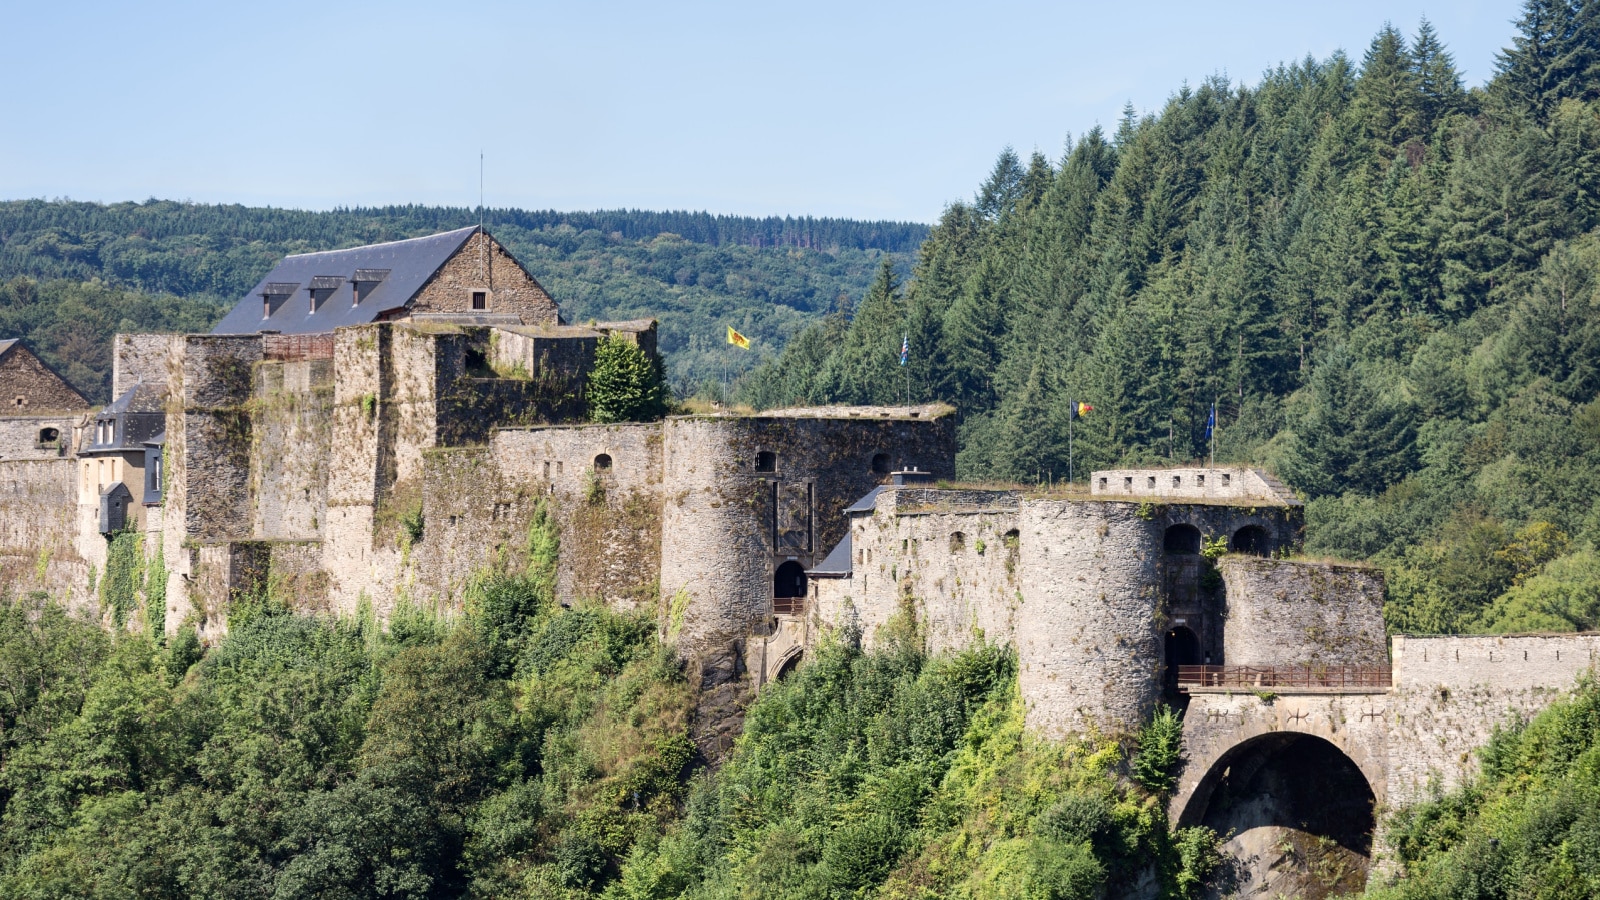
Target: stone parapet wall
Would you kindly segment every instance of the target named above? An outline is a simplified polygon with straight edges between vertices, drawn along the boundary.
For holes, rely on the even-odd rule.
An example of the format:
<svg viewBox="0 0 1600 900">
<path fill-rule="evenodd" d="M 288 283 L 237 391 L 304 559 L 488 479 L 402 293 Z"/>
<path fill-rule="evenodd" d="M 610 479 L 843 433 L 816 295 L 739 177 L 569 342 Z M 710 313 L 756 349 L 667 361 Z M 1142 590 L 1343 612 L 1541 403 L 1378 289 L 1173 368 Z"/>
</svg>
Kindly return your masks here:
<svg viewBox="0 0 1600 900">
<path fill-rule="evenodd" d="M 1232 665 L 1275 666 L 1385 666 L 1389 661 L 1383 613 L 1385 590 L 1381 571 L 1363 566 L 1259 558 L 1234 554 L 1223 557 L 1218 565 L 1225 581 L 1226 610 L 1225 637 L 1222 661 Z"/>
<path fill-rule="evenodd" d="M 1091 495 L 1098 497 L 1124 497 L 1147 498 L 1170 502 L 1209 502 L 1244 503 L 1249 501 L 1277 505 L 1299 505 L 1298 499 L 1280 482 L 1260 470 L 1246 467 L 1209 468 L 1205 467 L 1179 467 L 1163 469 L 1124 469 L 1093 471 L 1090 477 Z"/>
</svg>

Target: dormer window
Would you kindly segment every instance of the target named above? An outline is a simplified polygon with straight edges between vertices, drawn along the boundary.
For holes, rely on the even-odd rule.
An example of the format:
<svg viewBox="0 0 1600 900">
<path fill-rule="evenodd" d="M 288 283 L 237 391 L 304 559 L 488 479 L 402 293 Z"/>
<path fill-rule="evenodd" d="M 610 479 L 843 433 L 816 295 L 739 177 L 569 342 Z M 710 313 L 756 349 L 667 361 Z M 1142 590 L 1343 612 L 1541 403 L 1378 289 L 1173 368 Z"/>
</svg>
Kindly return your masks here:
<svg viewBox="0 0 1600 900">
<path fill-rule="evenodd" d="M 368 269 L 356 269 L 351 278 L 352 296 L 352 306 L 357 306 L 381 283 L 386 279 L 391 270 L 367 268 Z"/>
<path fill-rule="evenodd" d="M 309 312 L 314 314 L 323 303 L 333 295 L 343 282 L 343 276 L 314 276 L 307 288 L 309 298 Z"/>
<path fill-rule="evenodd" d="M 263 318 L 269 318 L 290 297 L 297 292 L 300 286 L 298 283 L 268 283 L 262 292 L 263 302 Z"/>
</svg>

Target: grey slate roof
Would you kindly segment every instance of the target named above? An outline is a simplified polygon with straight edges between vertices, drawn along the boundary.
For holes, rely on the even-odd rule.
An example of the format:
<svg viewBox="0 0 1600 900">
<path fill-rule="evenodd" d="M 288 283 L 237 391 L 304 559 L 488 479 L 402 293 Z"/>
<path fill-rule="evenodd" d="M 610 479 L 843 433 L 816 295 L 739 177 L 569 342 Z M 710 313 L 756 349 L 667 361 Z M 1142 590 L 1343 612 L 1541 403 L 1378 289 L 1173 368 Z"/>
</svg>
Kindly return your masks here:
<svg viewBox="0 0 1600 900">
<path fill-rule="evenodd" d="M 886 486 L 880 485 L 861 498 L 843 511 L 845 515 L 874 512 L 878 495 L 884 491 Z"/>
<path fill-rule="evenodd" d="M 18 343 L 18 339 L 8 339 L 4 340 L 0 340 L 0 356 L 2 356 Z"/>
<path fill-rule="evenodd" d="M 814 576 L 836 577 L 849 576 L 853 574 L 852 560 L 853 548 L 853 539 L 851 533 L 847 532 L 843 538 L 833 549 L 821 563 L 808 570 L 807 574 Z"/>
<path fill-rule="evenodd" d="M 340 250 L 287 256 L 257 284 L 213 330 L 214 334 L 249 334 L 271 329 L 285 334 L 328 332 L 338 327 L 375 322 L 382 313 L 404 307 L 430 278 L 477 231 L 477 225 L 424 237 Z M 311 312 L 309 291 L 315 278 L 337 278 L 350 282 L 360 270 L 365 284 L 376 272 L 388 272 L 358 305 L 352 305 L 348 288 L 319 301 L 317 312 Z M 294 293 L 281 301 L 274 300 L 274 313 L 264 319 L 262 294 L 285 284 L 297 285 Z"/>
<path fill-rule="evenodd" d="M 130 413 L 165 413 L 165 386 L 141 382 L 137 382 L 112 403 L 102 409 L 100 416 Z"/>
</svg>

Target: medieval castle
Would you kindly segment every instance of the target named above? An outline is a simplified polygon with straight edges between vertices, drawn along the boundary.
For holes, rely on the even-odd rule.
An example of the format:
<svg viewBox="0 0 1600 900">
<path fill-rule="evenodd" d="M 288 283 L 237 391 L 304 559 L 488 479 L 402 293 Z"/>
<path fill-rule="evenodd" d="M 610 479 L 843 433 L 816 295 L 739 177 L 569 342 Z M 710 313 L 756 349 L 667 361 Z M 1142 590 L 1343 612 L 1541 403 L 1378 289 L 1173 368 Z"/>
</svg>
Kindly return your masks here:
<svg viewBox="0 0 1600 900">
<path fill-rule="evenodd" d="M 271 582 L 303 611 L 388 613 L 396 603 L 457 604 L 468 580 L 523 546 L 536 508 L 552 513 L 561 533 L 559 596 L 651 610 L 710 691 L 754 689 L 779 677 L 832 630 L 873 639 L 894 616 L 910 614 L 931 651 L 987 641 L 1015 647 L 1029 724 L 1043 734 L 1128 733 L 1164 701 L 1185 707 L 1186 771 L 1172 806 L 1173 819 L 1233 829 L 1237 852 L 1262 854 L 1283 830 L 1328 833 L 1362 879 L 1373 856 L 1373 808 L 1408 802 L 1471 773 L 1476 749 L 1506 716 L 1535 712 L 1592 666 L 1600 636 L 1387 637 L 1380 573 L 1359 565 L 1298 559 L 1302 505 L 1280 482 L 1250 467 L 1094 471 L 1087 487 L 982 489 L 954 485 L 955 424 L 948 406 L 806 408 L 610 425 L 583 424 L 585 380 L 601 338 L 622 337 L 655 354 L 654 321 L 566 325 L 548 293 L 487 231 L 469 228 L 414 240 L 286 258 L 208 334 L 117 336 L 111 405 L 95 410 L 15 341 L 0 344 L 0 573 L 13 593 L 43 590 L 94 613 L 113 541 L 140 535 L 144 557 L 169 573 L 164 593 L 126 616 L 214 637 L 225 629 L 231 598 Z M 1322 785 L 1343 776 L 1351 801 L 1329 811 Z"/>
</svg>

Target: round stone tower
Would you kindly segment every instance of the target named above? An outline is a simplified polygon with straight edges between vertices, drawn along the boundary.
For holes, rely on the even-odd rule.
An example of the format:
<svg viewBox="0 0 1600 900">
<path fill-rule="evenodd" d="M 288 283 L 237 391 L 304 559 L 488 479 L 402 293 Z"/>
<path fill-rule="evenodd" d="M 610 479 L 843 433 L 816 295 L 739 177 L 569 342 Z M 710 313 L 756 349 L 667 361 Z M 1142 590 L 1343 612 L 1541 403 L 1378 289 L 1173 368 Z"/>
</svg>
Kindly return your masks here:
<svg viewBox="0 0 1600 900">
<path fill-rule="evenodd" d="M 1140 517 L 1136 504 L 1056 500 L 1024 500 L 1020 510 L 1020 578 L 1025 599 L 1017 620 L 1016 633 L 1022 694 L 1028 699 L 1027 717 L 1030 726 L 1059 735 L 1096 730 L 1113 733 L 1131 731 L 1143 724 L 1159 698 L 1162 647 L 1159 620 L 1162 602 L 1161 523 Z"/>
</svg>

